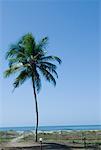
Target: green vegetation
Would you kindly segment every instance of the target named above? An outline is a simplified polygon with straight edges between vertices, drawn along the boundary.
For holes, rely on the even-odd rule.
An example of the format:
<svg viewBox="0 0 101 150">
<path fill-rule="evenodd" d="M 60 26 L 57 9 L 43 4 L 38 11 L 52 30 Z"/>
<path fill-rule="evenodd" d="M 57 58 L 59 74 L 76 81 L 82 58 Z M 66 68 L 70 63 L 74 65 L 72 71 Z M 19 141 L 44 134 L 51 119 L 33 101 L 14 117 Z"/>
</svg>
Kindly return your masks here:
<svg viewBox="0 0 101 150">
<path fill-rule="evenodd" d="M 58 75 L 56 71 L 57 67 L 55 64 L 51 63 L 51 61 L 57 61 L 60 65 L 61 61 L 57 56 L 47 56 L 46 47 L 48 39 L 47 37 L 43 38 L 40 42 L 36 43 L 35 39 L 32 34 L 27 33 L 29 34 L 24 35 L 18 43 L 12 45 L 6 55 L 6 59 L 7 59 L 9 64 L 9 68 L 4 72 L 5 77 L 8 77 L 13 74 L 16 73 L 17 76 L 13 84 L 14 88 L 14 89 L 18 87 L 23 84 L 26 80 L 30 78 L 32 82 L 34 94 L 36 111 L 36 132 L 35 130 L 36 136 L 35 140 L 37 143 L 38 139 L 37 136 L 39 120 L 37 99 L 37 94 L 40 90 L 41 86 L 41 78 L 40 74 L 44 76 L 46 80 L 53 83 L 55 87 L 56 83 L 56 82 L 55 78 L 56 76 L 58 79 Z M 55 77 L 53 76 L 55 75 Z"/>
<path fill-rule="evenodd" d="M 5 142 L 9 142 L 13 139 L 19 136 L 19 133 L 18 133 L 14 131 L 0 131 L 0 143 Z"/>
<path fill-rule="evenodd" d="M 100 149 L 101 145 L 101 131 L 64 131 L 58 132 L 58 131 L 56 132 L 38 132 L 38 140 L 41 137 L 43 139 L 43 143 L 57 143 L 66 145 L 70 147 L 79 148 L 85 148 L 85 147 L 89 148 L 89 147 L 97 149 L 97 148 Z M 13 132 L 8 133 L 10 132 L 0 132 L 0 143 L 9 142 L 18 137 L 22 137 L 17 141 L 15 141 L 21 144 L 22 143 L 33 143 L 34 138 L 35 140 L 35 136 L 34 132 L 25 132 L 21 133 L 15 132 L 11 131 Z M 85 137 L 85 142 L 84 140 Z"/>
</svg>

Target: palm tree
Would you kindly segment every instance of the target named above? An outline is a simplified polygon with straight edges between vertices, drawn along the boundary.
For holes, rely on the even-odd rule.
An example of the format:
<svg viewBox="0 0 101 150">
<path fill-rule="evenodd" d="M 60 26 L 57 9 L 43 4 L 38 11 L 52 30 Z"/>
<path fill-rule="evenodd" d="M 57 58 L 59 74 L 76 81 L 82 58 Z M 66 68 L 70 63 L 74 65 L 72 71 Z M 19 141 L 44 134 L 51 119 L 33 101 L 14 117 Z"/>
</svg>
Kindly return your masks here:
<svg viewBox="0 0 101 150">
<path fill-rule="evenodd" d="M 14 84 L 13 82 L 14 89 L 18 87 L 23 84 L 26 80 L 30 78 L 32 81 L 33 88 L 35 101 L 36 113 L 36 121 L 35 136 L 35 140 L 37 143 L 38 139 L 37 135 L 38 129 L 38 121 L 39 123 L 38 114 L 38 107 L 37 98 L 37 94 L 40 90 L 41 86 L 41 75 L 43 75 L 46 79 L 47 81 L 51 82 L 55 85 L 56 85 L 56 81 L 54 77 L 54 74 L 58 79 L 58 73 L 57 75 L 56 68 L 57 68 L 55 64 L 51 63 L 51 61 L 57 61 L 60 65 L 61 61 L 58 57 L 54 56 L 47 56 L 46 47 L 48 39 L 47 37 L 43 38 L 41 41 L 36 43 L 36 42 L 32 34 L 28 33 L 29 34 L 24 35 L 16 44 L 12 45 L 6 54 L 6 58 L 8 61 L 9 68 L 4 72 L 4 76 L 7 77 L 8 77 L 13 74 L 17 73 L 17 77 L 15 79 Z"/>
</svg>

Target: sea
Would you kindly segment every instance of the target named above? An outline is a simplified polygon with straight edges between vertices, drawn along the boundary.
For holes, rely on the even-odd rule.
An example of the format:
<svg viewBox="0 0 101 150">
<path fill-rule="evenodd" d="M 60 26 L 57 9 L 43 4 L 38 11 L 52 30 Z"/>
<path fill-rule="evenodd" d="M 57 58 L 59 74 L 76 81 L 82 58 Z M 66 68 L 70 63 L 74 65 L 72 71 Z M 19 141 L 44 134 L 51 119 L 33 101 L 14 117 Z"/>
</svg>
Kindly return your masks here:
<svg viewBox="0 0 101 150">
<path fill-rule="evenodd" d="M 38 131 L 59 131 L 74 130 L 101 130 L 101 125 L 75 125 L 67 126 L 69 125 L 65 126 L 67 125 L 63 126 L 39 126 Z M 30 131 L 35 130 L 35 127 L 33 126 L 28 126 L 24 127 L 0 127 L 0 131 L 13 131 L 11 130 L 16 131 Z"/>
</svg>

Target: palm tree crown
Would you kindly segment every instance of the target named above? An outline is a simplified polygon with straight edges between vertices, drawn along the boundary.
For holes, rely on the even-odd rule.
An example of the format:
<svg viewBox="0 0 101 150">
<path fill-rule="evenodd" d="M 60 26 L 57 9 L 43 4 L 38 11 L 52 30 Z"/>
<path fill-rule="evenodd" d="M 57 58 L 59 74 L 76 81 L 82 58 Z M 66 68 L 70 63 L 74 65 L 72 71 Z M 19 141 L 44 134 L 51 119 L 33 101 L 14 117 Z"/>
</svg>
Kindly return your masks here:
<svg viewBox="0 0 101 150">
<path fill-rule="evenodd" d="M 43 38 L 39 43 L 36 43 L 34 38 L 31 33 L 30 35 L 29 33 L 25 35 L 24 35 L 18 43 L 14 45 L 11 45 L 10 49 L 7 53 L 6 55 L 6 59 L 7 59 L 9 63 L 9 67 L 5 72 L 5 77 L 7 77 L 13 74 L 14 73 L 18 73 L 19 71 L 19 74 L 15 80 L 13 84 L 15 89 L 16 88 L 20 86 L 20 85 L 24 83 L 25 80 L 29 78 L 33 78 L 34 79 L 34 83 L 38 93 L 41 87 L 41 85 L 40 72 L 47 80 L 47 81 L 51 82 L 55 85 L 56 85 L 56 81 L 53 75 L 54 74 L 58 79 L 58 73 L 57 75 L 56 68 L 57 68 L 55 64 L 54 64 L 49 61 L 57 61 L 60 65 L 61 61 L 58 57 L 54 56 L 46 56 L 47 53 L 45 47 L 46 49 L 46 46 L 48 39 L 47 37 Z"/>
</svg>

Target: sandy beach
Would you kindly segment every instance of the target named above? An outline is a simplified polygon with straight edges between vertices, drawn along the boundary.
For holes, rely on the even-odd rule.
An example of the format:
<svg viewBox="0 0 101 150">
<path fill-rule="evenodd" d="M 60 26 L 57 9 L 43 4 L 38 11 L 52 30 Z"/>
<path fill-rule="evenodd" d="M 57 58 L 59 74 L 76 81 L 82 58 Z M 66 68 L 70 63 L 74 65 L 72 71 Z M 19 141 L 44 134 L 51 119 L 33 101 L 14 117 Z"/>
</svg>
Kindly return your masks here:
<svg viewBox="0 0 101 150">
<path fill-rule="evenodd" d="M 52 132 L 54 131 L 46 132 L 39 132 L 38 135 L 38 139 L 41 137 L 43 140 L 42 145 L 42 149 L 45 150 L 51 149 L 56 150 L 60 149 L 63 150 L 68 149 L 73 150 L 77 149 L 79 150 L 90 149 L 88 150 L 93 149 L 100 150 L 101 148 L 101 131 L 99 130 L 90 131 L 92 130 L 88 131 L 60 131 Z M 41 149 L 41 145 L 40 142 L 36 143 L 34 142 L 35 140 L 35 135 L 33 131 L 23 132 L 9 131 L 5 132 L 1 131 L 0 134 L 0 150 L 17 150 L 21 149 L 26 150 L 33 150 L 31 149 L 39 150 Z"/>
</svg>

